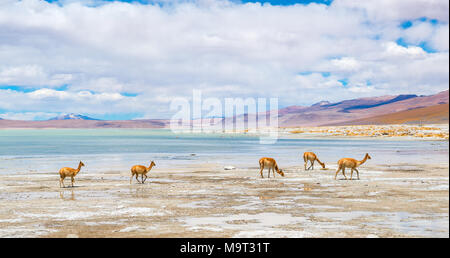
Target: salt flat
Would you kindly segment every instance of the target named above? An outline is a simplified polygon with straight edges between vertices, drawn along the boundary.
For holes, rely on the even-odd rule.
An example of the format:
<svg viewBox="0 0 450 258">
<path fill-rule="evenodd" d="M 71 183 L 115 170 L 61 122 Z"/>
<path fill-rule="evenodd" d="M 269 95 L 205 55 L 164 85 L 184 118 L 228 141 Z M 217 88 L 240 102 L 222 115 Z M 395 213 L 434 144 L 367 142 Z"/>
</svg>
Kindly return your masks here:
<svg viewBox="0 0 450 258">
<path fill-rule="evenodd" d="M 448 237 L 449 173 L 447 164 L 414 165 L 392 164 L 388 166 L 364 165 L 360 168 L 361 180 L 343 180 L 342 174 L 334 181 L 334 169 L 317 169 L 313 171 L 304 171 L 302 165 L 285 167 L 286 177 L 260 178 L 259 171 L 251 166 L 238 167 L 234 170 L 224 170 L 222 164 L 212 162 L 152 170 L 146 184 L 129 183 L 129 171 L 78 174 L 74 187 L 59 188 L 57 173 L 28 172 L 0 176 L 0 237 Z"/>
</svg>

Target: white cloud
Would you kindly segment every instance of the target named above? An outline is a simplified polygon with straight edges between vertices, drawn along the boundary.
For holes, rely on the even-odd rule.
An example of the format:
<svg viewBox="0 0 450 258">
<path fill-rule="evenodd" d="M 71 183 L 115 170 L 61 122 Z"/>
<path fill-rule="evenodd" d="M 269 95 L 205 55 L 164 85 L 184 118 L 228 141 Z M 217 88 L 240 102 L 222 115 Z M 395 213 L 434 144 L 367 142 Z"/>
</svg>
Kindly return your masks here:
<svg viewBox="0 0 450 258">
<path fill-rule="evenodd" d="M 59 86 L 69 82 L 73 79 L 71 74 L 63 74 L 63 73 L 48 75 L 41 66 L 36 65 L 6 66 L 0 67 L 0 84 L 16 85 L 25 86 Z"/>
<path fill-rule="evenodd" d="M 100 93 L 96 94 L 89 91 L 70 92 L 66 91 L 62 91 L 45 88 L 24 94 L 29 98 L 33 99 L 42 100 L 58 100 L 65 101 L 63 100 L 80 101 L 78 102 L 86 101 L 105 102 L 112 101 L 116 101 L 124 99 L 125 97 L 118 93 Z"/>
<path fill-rule="evenodd" d="M 424 57 L 426 56 L 426 52 L 420 47 L 412 46 L 404 47 L 399 45 L 394 42 L 387 42 L 385 45 L 386 49 L 385 53 L 387 57 L 396 57 L 394 58 L 402 57 L 406 58 L 411 57 Z"/>
<path fill-rule="evenodd" d="M 397 21 L 419 19 L 417 18 L 427 17 L 441 20 L 448 23 L 449 19 L 449 1 L 443 0 L 394 0 L 396 1 L 388 0 L 367 0 L 363 1 L 347 0 L 334 0 L 332 4 L 337 7 L 348 8 L 354 8 L 359 9 L 365 13 L 370 20 L 378 22 L 393 20 Z"/>
<path fill-rule="evenodd" d="M 339 100 L 356 90 L 363 96 L 402 93 L 430 94 L 448 88 L 448 46 L 448 1 L 356 1 L 336 0 L 329 6 L 317 4 L 286 6 L 262 5 L 258 3 L 239 4 L 226 1 L 174 1 L 171 6 L 146 5 L 115 2 L 110 2 L 94 7 L 85 6 L 86 1 L 65 1 L 62 6 L 35 0 L 1 0 L 0 5 L 0 85 L 14 85 L 37 89 L 28 93 L 0 89 L 0 109 L 9 111 L 99 113 L 142 113 L 144 117 L 160 116 L 167 116 L 170 100 L 177 96 L 191 98 L 193 89 L 200 89 L 209 97 L 279 97 L 280 105 L 309 104 L 318 100 Z M 404 20 L 413 20 L 424 16 L 439 20 L 439 24 L 433 26 L 428 22 L 416 22 L 406 31 L 399 26 Z M 424 40 L 439 53 L 428 53 L 417 45 Z M 393 43 L 401 36 L 412 46 L 404 47 Z M 348 87 L 342 87 L 341 79 L 348 80 Z M 126 97 L 124 93 L 139 94 L 135 97 Z M 64 90 L 54 90 L 62 85 L 67 85 Z"/>
<path fill-rule="evenodd" d="M 356 93 L 369 93 L 375 90 L 374 89 L 372 86 L 363 85 L 361 86 L 353 86 L 349 88 L 349 91 Z"/>
<path fill-rule="evenodd" d="M 54 117 L 58 115 L 57 113 L 34 112 L 24 112 L 20 113 L 12 112 L 8 112 L 6 113 L 0 113 L 0 118 L 4 119 L 13 120 L 47 120 Z"/>
<path fill-rule="evenodd" d="M 331 60 L 331 62 L 338 70 L 347 71 L 355 71 L 359 69 L 360 68 L 360 64 L 359 63 L 355 58 L 351 57 L 342 57 L 344 58 L 335 59 Z"/>
<path fill-rule="evenodd" d="M 440 51 L 449 51 L 449 26 L 447 23 L 446 25 L 442 25 L 437 28 L 435 33 L 431 39 L 430 42 L 432 47 L 437 50 Z"/>
<path fill-rule="evenodd" d="M 326 77 L 319 73 L 311 73 L 313 74 L 303 75 L 297 75 L 294 79 L 294 80 L 299 86 L 299 88 L 307 90 L 316 89 L 329 89 L 339 87 L 343 86 L 342 85 L 335 77 Z"/>
</svg>

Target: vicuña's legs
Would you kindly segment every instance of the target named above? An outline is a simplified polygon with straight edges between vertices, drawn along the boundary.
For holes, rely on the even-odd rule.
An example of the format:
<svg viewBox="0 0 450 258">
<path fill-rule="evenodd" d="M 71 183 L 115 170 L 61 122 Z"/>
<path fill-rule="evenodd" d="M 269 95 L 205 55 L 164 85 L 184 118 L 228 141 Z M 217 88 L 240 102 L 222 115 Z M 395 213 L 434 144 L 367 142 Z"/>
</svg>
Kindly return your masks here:
<svg viewBox="0 0 450 258">
<path fill-rule="evenodd" d="M 345 174 L 345 167 L 343 167 L 342 172 L 346 180 L 347 180 L 347 178 Z"/>
<path fill-rule="evenodd" d="M 336 172 L 335 177 L 335 181 L 336 179 L 338 174 L 342 168 L 342 167 L 339 166 Z"/>
<path fill-rule="evenodd" d="M 273 177 L 275 177 L 275 169 L 273 168 L 272 167 Z"/>
<path fill-rule="evenodd" d="M 307 168 L 307 161 L 308 160 L 304 159 L 304 170 L 307 170 L 306 166 Z"/>
<path fill-rule="evenodd" d="M 360 180 L 359 173 L 359 171 L 355 168 L 356 173 L 357 171 L 358 180 Z"/>
<path fill-rule="evenodd" d="M 134 176 L 134 174 L 132 174 L 130 178 L 130 184 L 132 184 L 132 179 Z"/>
<path fill-rule="evenodd" d="M 313 160 L 312 163 L 312 170 L 314 170 L 314 164 L 315 160 Z"/>
<path fill-rule="evenodd" d="M 144 174 L 145 178 L 143 181 L 144 184 L 147 178 L 146 174 L 145 176 Z"/>
<path fill-rule="evenodd" d="M 311 162 L 310 160 L 310 165 L 307 170 L 310 170 L 312 168 L 313 164 L 312 160 Z"/>
<path fill-rule="evenodd" d="M 65 179 L 61 177 L 60 180 L 60 186 L 61 188 L 61 183 L 65 189 L 64 180 Z"/>
<path fill-rule="evenodd" d="M 136 174 L 136 180 L 140 183 L 141 183 L 138 178 L 138 174 Z"/>
<path fill-rule="evenodd" d="M 72 188 L 74 185 L 73 186 L 74 183 L 74 177 L 71 177 Z"/>
<path fill-rule="evenodd" d="M 268 171 L 268 178 L 270 178 L 270 172 L 271 168 L 269 166 Z"/>
<path fill-rule="evenodd" d="M 260 174 L 263 179 L 264 177 L 263 176 L 263 172 L 264 166 L 260 166 Z"/>
</svg>

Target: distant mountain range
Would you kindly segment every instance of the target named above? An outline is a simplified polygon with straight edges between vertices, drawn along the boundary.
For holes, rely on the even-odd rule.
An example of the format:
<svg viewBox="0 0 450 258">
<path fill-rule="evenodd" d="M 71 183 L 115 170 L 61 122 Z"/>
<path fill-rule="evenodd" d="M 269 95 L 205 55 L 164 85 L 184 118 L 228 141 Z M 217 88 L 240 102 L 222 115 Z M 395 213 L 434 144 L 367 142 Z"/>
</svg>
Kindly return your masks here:
<svg viewBox="0 0 450 258">
<path fill-rule="evenodd" d="M 436 94 L 428 96 L 406 95 L 394 95 L 351 99 L 342 101 L 335 103 L 324 101 L 308 106 L 290 106 L 279 110 L 278 117 L 280 127 L 346 125 L 375 124 L 426 123 L 449 123 L 449 113 L 448 109 L 449 99 L 449 91 L 447 90 Z M 56 117 L 46 121 L 24 121 L 0 119 L 0 128 L 168 128 L 170 121 L 169 119 L 123 120 L 115 120 L 109 121 L 96 119 L 82 115 L 73 113 Z M 257 114 L 246 114 L 235 117 L 224 118 L 204 119 L 204 121 L 213 121 L 214 125 L 232 120 L 244 122 Z M 195 120 L 194 125 L 202 120 Z"/>
<path fill-rule="evenodd" d="M 278 122 L 280 127 L 313 126 L 338 125 L 374 124 L 413 123 L 448 123 L 449 119 L 448 109 L 444 110 L 442 104 L 449 104 L 449 91 L 447 90 L 437 94 L 428 96 L 406 95 L 392 95 L 375 97 L 359 98 L 346 100 L 335 103 L 324 101 L 308 106 L 291 106 L 278 110 Z M 248 114 L 226 119 L 246 122 L 253 114 Z M 425 112 L 436 111 L 440 110 L 437 116 L 425 115 Z M 408 115 L 408 119 L 404 121 L 396 118 L 402 115 Z M 398 113 L 414 109 L 418 109 L 407 113 Z M 421 110 L 421 108 L 431 107 L 436 106 L 435 108 Z M 382 120 L 381 115 L 385 115 Z M 393 116 L 386 116 L 390 114 Z"/>
<path fill-rule="evenodd" d="M 100 119 L 95 119 L 90 117 L 78 114 L 70 113 L 71 114 L 66 114 L 62 115 L 52 118 L 48 119 L 51 120 L 71 120 L 75 119 L 84 120 L 98 120 Z"/>
</svg>

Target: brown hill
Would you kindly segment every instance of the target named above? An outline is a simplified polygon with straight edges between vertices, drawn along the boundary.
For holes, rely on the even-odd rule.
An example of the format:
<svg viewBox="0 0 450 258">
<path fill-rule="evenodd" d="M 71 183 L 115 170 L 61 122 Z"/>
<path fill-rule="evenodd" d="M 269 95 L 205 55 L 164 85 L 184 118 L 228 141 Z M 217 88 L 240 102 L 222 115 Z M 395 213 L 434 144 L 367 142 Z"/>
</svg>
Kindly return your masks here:
<svg viewBox="0 0 450 258">
<path fill-rule="evenodd" d="M 420 108 L 449 103 L 449 91 L 447 90 L 437 94 L 428 96 L 404 95 L 375 97 L 371 98 L 362 98 L 342 101 L 337 103 L 307 107 L 290 107 L 280 110 L 279 115 L 279 123 L 281 127 L 300 126 L 317 126 L 333 124 L 351 124 L 363 119 L 377 116 Z"/>
<path fill-rule="evenodd" d="M 396 112 L 388 114 L 375 116 L 341 123 L 332 123 L 326 125 L 355 125 L 378 124 L 412 124 L 429 123 L 433 124 L 448 123 L 449 121 L 449 104 L 440 104 L 427 107 L 408 109 L 410 110 Z"/>
</svg>

